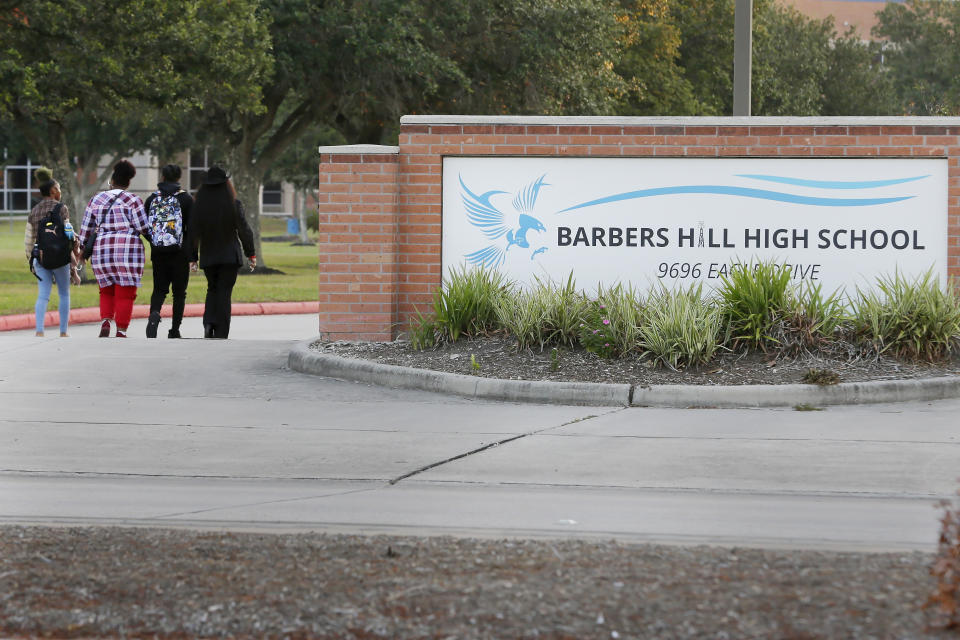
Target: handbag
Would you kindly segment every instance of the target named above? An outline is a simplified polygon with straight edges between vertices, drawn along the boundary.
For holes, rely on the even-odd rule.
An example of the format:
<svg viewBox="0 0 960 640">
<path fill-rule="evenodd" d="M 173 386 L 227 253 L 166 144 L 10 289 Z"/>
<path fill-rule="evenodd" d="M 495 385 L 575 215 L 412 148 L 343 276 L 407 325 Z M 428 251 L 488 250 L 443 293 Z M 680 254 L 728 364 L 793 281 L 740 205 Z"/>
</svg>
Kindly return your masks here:
<svg viewBox="0 0 960 640">
<path fill-rule="evenodd" d="M 100 225 L 98 223 L 96 227 L 86 238 L 83 246 L 82 257 L 83 260 L 88 260 L 92 255 L 96 241 Z M 109 212 L 119 196 L 123 191 L 121 190 L 113 199 L 108 206 L 105 211 Z"/>
</svg>

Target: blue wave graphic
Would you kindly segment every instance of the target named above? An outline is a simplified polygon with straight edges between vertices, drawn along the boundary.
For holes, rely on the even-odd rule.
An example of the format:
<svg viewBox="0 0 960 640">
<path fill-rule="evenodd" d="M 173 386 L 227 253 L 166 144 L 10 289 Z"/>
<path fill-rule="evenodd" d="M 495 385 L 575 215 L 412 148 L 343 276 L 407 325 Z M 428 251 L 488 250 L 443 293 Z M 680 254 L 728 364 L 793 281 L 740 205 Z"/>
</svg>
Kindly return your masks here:
<svg viewBox="0 0 960 640">
<path fill-rule="evenodd" d="M 906 183 L 931 177 L 929 174 L 920 176 L 872 181 L 824 181 L 803 179 L 780 176 L 757 174 L 737 174 L 737 177 L 747 178 L 797 186 L 827 189 L 868 189 Z"/>
<path fill-rule="evenodd" d="M 858 207 L 894 203 L 914 198 L 915 196 L 876 198 L 829 198 L 805 196 L 766 190 L 719 185 L 686 185 L 681 186 L 654 188 L 621 193 L 571 206 L 558 212 L 562 213 L 592 206 L 633 199 L 665 195 L 686 194 L 701 194 L 726 195 L 814 206 L 837 207 Z"/>
</svg>

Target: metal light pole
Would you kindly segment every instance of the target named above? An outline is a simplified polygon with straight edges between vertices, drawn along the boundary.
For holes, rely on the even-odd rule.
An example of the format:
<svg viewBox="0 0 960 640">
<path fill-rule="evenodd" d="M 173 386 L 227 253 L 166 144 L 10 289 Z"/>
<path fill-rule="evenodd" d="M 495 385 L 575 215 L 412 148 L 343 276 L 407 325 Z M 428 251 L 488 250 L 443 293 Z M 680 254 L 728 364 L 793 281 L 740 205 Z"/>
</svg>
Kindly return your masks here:
<svg viewBox="0 0 960 640">
<path fill-rule="evenodd" d="M 734 77 L 734 89 L 733 116 L 751 116 L 752 38 L 752 0 L 736 0 L 735 9 Z"/>
</svg>

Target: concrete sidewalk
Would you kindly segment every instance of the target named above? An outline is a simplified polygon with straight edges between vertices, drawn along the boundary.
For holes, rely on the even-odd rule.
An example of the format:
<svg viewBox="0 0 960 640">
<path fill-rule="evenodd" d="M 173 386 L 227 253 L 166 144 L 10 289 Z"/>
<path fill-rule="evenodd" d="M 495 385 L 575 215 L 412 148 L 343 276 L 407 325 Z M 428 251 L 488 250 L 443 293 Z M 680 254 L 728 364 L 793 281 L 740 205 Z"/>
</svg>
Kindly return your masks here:
<svg viewBox="0 0 960 640">
<path fill-rule="evenodd" d="M 318 335 L 318 316 L 314 313 L 298 313 L 272 315 L 268 314 L 232 316 L 230 340 L 272 340 L 295 341 Z M 23 338 L 28 337 L 36 341 L 84 340 L 88 338 L 98 338 L 100 325 L 98 317 L 95 322 L 71 325 L 69 330 L 70 338 L 60 339 L 57 324 L 49 325 L 44 338 L 35 338 L 33 324 L 28 329 L 0 331 L 0 340 L 9 337 Z M 202 318 L 197 316 L 184 318 L 181 328 L 181 334 L 184 339 L 203 338 Z M 128 332 L 128 340 L 146 339 L 145 334 L 147 321 L 145 316 L 132 319 Z M 167 340 L 167 331 L 171 325 L 168 317 L 164 317 L 159 326 L 157 340 Z"/>
<path fill-rule="evenodd" d="M 297 531 L 401 532 L 424 535 L 615 537 L 620 540 L 868 550 L 934 549 L 938 529 L 935 502 L 955 492 L 960 461 L 959 400 L 834 408 L 821 412 L 781 410 L 690 410 L 517 404 L 450 397 L 428 392 L 392 389 L 299 374 L 286 365 L 291 348 L 316 334 L 314 315 L 301 328 L 299 316 L 237 317 L 236 340 L 103 340 L 80 333 L 69 340 L 0 333 L 0 523 L 122 524 Z"/>
</svg>

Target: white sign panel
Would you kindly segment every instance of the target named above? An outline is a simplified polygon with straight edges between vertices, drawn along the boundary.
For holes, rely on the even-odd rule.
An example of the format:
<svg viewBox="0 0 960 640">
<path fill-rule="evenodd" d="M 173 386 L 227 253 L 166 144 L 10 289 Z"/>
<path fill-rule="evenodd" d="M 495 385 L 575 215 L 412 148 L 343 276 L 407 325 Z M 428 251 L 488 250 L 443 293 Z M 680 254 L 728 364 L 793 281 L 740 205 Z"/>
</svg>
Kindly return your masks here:
<svg viewBox="0 0 960 640">
<path fill-rule="evenodd" d="M 461 265 L 494 267 L 524 285 L 536 277 L 563 280 L 572 271 L 579 287 L 593 291 L 597 284 L 631 283 L 643 289 L 659 281 L 669 287 L 696 283 L 718 288 L 733 265 L 771 259 L 790 271 L 793 280 L 821 282 L 825 290 L 871 286 L 878 276 L 899 272 L 913 278 L 931 269 L 945 283 L 947 270 L 947 201 L 948 167 L 946 159 L 798 159 L 446 157 L 443 166 L 443 214 L 442 259 L 444 272 Z"/>
</svg>

